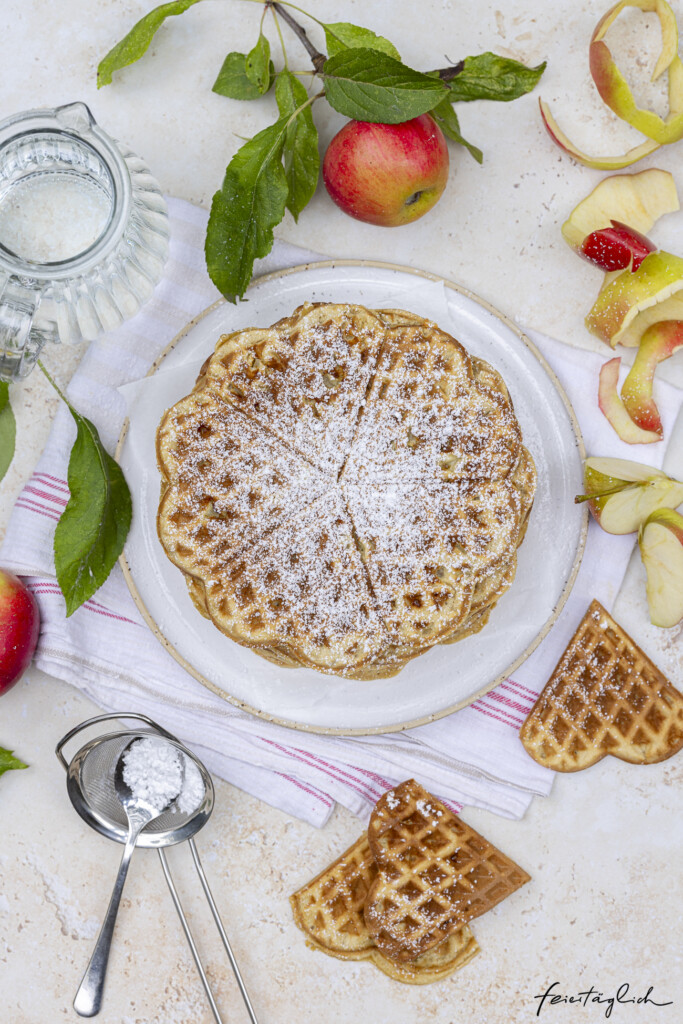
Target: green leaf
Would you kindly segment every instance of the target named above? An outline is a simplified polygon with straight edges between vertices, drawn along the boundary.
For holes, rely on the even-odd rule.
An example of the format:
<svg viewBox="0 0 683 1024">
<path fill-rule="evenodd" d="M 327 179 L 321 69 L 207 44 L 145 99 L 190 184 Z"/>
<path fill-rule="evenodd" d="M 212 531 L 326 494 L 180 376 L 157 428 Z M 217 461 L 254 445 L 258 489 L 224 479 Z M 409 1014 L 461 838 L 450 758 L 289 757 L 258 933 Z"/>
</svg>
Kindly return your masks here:
<svg viewBox="0 0 683 1024">
<path fill-rule="evenodd" d="M 261 131 L 238 150 L 227 167 L 221 190 L 214 195 L 207 229 L 205 252 L 208 272 L 212 280 L 226 298 L 233 302 L 244 294 L 252 277 L 254 259 L 267 255 L 273 245 L 273 228 L 283 219 L 288 193 L 287 179 L 281 161 L 289 117 L 282 117 L 273 125 Z"/>
<path fill-rule="evenodd" d="M 378 35 L 369 29 L 344 22 L 323 24 L 328 54 L 332 56 L 349 48 L 368 48 L 382 52 L 399 61 L 401 56 L 398 51 L 388 39 Z"/>
<path fill-rule="evenodd" d="M 12 770 L 25 769 L 29 766 L 13 756 L 13 752 L 0 747 L 0 776 L 7 771 Z"/>
<path fill-rule="evenodd" d="M 439 80 L 414 70 L 391 57 L 369 48 L 355 48 L 341 51 L 326 62 L 321 76 L 324 80 L 326 97 L 333 108 L 348 117 L 369 122 L 398 123 L 408 120 L 432 109 L 447 92 L 447 87 Z"/>
<path fill-rule="evenodd" d="M 266 37 L 261 33 L 256 45 L 247 55 L 245 67 L 246 75 L 250 83 L 257 88 L 258 93 L 262 95 L 269 90 L 272 81 L 270 73 L 271 64 L 270 57 L 270 45 Z"/>
<path fill-rule="evenodd" d="M 15 452 L 16 424 L 14 414 L 9 401 L 9 385 L 5 382 L 0 382 L 0 481 L 4 477 L 12 461 Z"/>
<path fill-rule="evenodd" d="M 127 35 L 109 51 L 98 66 L 97 79 L 98 88 L 111 83 L 113 73 L 133 63 L 142 57 L 149 47 L 156 32 L 168 17 L 182 14 L 201 0 L 172 0 L 154 9 L 137 22 Z"/>
<path fill-rule="evenodd" d="M 320 162 L 318 146 L 318 134 L 313 119 L 311 106 L 307 106 L 296 115 L 286 130 L 284 146 L 284 166 L 288 189 L 287 207 L 296 220 L 315 192 L 319 174 Z M 308 96 L 305 87 L 292 73 L 285 69 L 278 76 L 275 93 L 280 115 L 289 117 L 308 100 Z"/>
<path fill-rule="evenodd" d="M 528 67 L 517 61 L 487 52 L 482 54 L 465 58 L 464 67 L 460 74 L 448 83 L 451 94 L 451 102 L 483 99 L 508 102 L 515 99 L 531 91 L 540 79 L 546 66 L 545 62 L 535 67 Z"/>
<path fill-rule="evenodd" d="M 132 510 L 130 492 L 120 467 L 102 446 L 96 427 L 69 406 L 77 426 L 77 437 L 71 452 L 68 469 L 69 501 L 57 525 L 54 538 L 54 551 L 57 580 L 66 601 L 67 617 L 96 592 L 105 581 L 122 551 L 130 525 Z"/>
<path fill-rule="evenodd" d="M 465 140 L 460 131 L 459 120 L 448 98 L 444 97 L 437 106 L 432 109 L 430 113 L 447 137 L 453 141 L 465 147 L 479 164 L 483 163 L 483 153 L 479 148 Z"/>
<path fill-rule="evenodd" d="M 262 94 L 258 87 L 251 82 L 247 75 L 246 69 L 247 55 L 237 52 L 231 52 L 226 57 L 212 89 L 216 93 L 232 99 L 241 100 L 251 100 L 258 99 Z M 275 74 L 273 62 L 269 61 L 269 75 L 268 84 L 265 93 L 272 85 Z"/>
</svg>

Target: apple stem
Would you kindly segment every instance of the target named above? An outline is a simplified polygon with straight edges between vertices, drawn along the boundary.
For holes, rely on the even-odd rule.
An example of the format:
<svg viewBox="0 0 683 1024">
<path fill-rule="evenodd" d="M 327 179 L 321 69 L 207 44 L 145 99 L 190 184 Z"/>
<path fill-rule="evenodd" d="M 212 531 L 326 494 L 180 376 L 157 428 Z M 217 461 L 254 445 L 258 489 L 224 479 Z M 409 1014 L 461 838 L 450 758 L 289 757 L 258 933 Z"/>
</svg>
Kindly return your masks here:
<svg viewBox="0 0 683 1024">
<path fill-rule="evenodd" d="M 72 407 L 66 396 L 57 384 L 40 359 L 37 359 L 37 365 L 59 396 L 71 410 Z"/>
<path fill-rule="evenodd" d="M 594 499 L 620 493 L 624 490 L 624 486 L 622 485 L 606 490 L 583 495 L 576 495 L 574 499 L 574 503 L 580 503 Z"/>
<path fill-rule="evenodd" d="M 453 79 L 463 71 L 465 62 L 462 60 L 452 66 L 436 70 L 435 72 L 442 81 L 447 82 Z"/>
<path fill-rule="evenodd" d="M 293 31 L 299 39 L 311 58 L 314 67 L 317 73 L 322 72 L 324 65 L 327 60 L 327 56 L 318 50 L 308 37 L 306 31 L 295 19 L 288 10 L 275 0 L 266 0 L 266 7 L 271 7 Z"/>
</svg>

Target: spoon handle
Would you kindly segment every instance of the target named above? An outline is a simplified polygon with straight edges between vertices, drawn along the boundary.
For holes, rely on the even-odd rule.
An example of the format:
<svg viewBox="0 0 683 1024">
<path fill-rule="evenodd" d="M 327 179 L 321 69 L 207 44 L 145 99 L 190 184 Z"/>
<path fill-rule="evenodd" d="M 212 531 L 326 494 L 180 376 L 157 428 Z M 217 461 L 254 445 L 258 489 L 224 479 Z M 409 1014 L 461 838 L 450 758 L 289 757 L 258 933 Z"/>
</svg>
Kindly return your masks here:
<svg viewBox="0 0 683 1024">
<path fill-rule="evenodd" d="M 76 995 L 73 1005 L 77 1014 L 82 1017 L 92 1017 L 97 1015 L 100 1011 L 109 956 L 116 919 L 131 857 L 143 822 L 138 828 L 131 825 L 106 915 L 103 923 L 91 958 Z"/>
</svg>

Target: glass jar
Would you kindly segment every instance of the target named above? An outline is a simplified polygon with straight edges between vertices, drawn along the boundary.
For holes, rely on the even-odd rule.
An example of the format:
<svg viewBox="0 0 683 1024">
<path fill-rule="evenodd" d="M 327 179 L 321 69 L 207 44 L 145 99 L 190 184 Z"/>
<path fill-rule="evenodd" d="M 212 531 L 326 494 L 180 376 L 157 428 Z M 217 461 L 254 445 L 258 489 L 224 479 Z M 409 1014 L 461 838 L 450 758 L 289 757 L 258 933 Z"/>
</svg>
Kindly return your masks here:
<svg viewBox="0 0 683 1024">
<path fill-rule="evenodd" d="M 75 103 L 52 109 L 32 110 L 0 122 L 0 380 L 22 379 L 31 371 L 46 341 L 72 343 L 94 339 L 135 314 L 160 279 L 168 251 L 168 218 L 166 205 L 158 185 L 141 159 L 110 137 L 98 126 L 86 104 Z"/>
</svg>

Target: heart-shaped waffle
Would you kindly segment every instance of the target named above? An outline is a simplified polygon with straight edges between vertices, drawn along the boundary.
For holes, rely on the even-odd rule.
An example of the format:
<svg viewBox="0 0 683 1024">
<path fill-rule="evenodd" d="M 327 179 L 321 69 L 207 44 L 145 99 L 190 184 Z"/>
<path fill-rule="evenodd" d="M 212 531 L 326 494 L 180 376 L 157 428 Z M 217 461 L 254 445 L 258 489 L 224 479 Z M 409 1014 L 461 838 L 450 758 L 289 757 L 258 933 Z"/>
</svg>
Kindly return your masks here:
<svg viewBox="0 0 683 1024">
<path fill-rule="evenodd" d="M 384 794 L 373 811 L 368 828 L 368 840 L 378 871 L 365 902 L 364 919 L 371 937 L 383 954 L 398 962 L 412 961 L 439 944 L 470 920 L 486 912 L 529 880 L 530 876 L 505 855 L 411 779 Z"/>
<path fill-rule="evenodd" d="M 683 747 L 683 696 L 596 600 L 594 600 L 522 727 L 519 734 L 527 751 L 537 762 L 556 771 L 571 772 L 586 768 L 608 755 L 636 764 L 655 763 L 667 759 Z"/>
<path fill-rule="evenodd" d="M 290 897 L 295 922 L 306 935 L 309 947 L 341 960 L 368 960 L 392 979 L 411 984 L 424 984 L 443 979 L 468 963 L 480 950 L 469 928 L 465 926 L 457 930 L 435 949 L 429 950 L 412 963 L 398 963 L 389 959 L 374 945 L 364 921 L 363 908 L 370 886 L 378 874 L 365 832 L 352 846 L 315 878 Z"/>
</svg>

